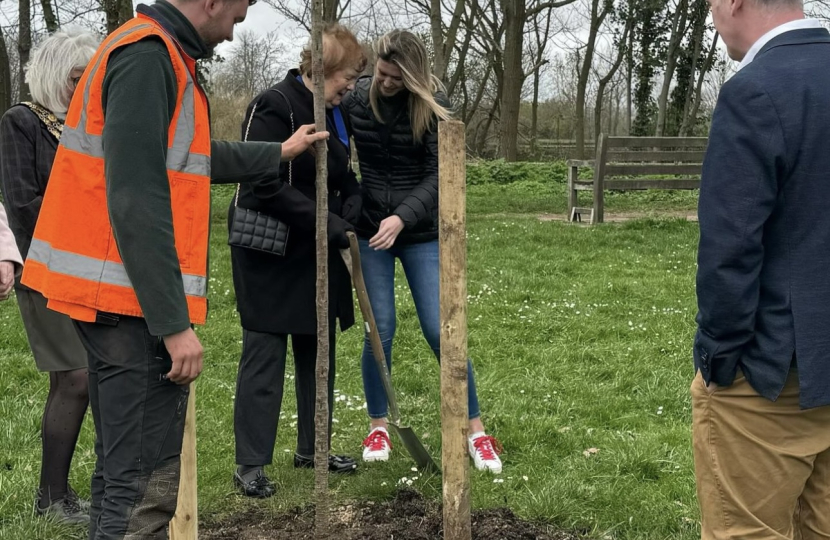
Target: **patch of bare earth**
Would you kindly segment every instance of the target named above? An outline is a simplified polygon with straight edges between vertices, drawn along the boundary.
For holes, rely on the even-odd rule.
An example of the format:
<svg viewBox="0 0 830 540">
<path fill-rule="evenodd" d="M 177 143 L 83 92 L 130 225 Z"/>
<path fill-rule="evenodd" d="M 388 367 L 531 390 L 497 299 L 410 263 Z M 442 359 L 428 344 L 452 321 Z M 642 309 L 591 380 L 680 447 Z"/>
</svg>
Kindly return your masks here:
<svg viewBox="0 0 830 540">
<path fill-rule="evenodd" d="M 393 500 L 375 503 L 370 501 L 338 507 L 332 511 L 331 539 L 344 540 L 441 540 L 443 536 L 441 506 L 435 502 L 426 499 L 414 490 L 403 490 L 398 492 Z M 200 526 L 200 540 L 316 540 L 314 533 L 314 507 L 296 509 L 276 516 L 267 516 L 264 512 L 253 510 Z M 472 517 L 472 537 L 476 540 L 577 540 L 581 538 L 576 533 L 556 530 L 551 526 L 524 521 L 515 516 L 508 508 L 473 511 Z"/>
</svg>

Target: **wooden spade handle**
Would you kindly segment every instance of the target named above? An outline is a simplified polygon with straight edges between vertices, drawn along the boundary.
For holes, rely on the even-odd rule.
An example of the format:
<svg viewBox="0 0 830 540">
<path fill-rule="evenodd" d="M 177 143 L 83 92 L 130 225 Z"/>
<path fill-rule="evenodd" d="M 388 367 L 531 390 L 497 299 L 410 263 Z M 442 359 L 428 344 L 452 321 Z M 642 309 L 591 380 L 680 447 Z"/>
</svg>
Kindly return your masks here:
<svg viewBox="0 0 830 540">
<path fill-rule="evenodd" d="M 386 362 L 385 355 L 379 333 L 377 329 L 372 309 L 366 288 L 360 258 L 360 252 L 357 238 L 354 232 L 348 231 L 347 235 L 350 243 L 350 248 L 340 250 L 341 255 L 352 278 L 357 295 L 359 307 L 363 317 L 366 331 L 368 335 L 376 363 L 387 398 L 391 423 L 397 425 L 400 420 L 400 415 L 391 381 L 391 377 Z"/>
</svg>

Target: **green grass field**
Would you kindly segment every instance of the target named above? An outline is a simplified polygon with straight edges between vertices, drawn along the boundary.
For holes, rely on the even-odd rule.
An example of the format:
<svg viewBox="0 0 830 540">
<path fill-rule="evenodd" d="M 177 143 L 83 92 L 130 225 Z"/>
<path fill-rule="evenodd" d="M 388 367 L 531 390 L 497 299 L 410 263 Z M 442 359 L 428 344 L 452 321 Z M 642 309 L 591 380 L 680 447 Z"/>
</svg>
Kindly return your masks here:
<svg viewBox="0 0 830 540">
<path fill-rule="evenodd" d="M 657 218 L 662 210 L 694 210 L 697 194 L 668 192 L 610 195 L 606 212 L 640 212 L 645 217 L 624 223 L 587 227 L 537 219 L 537 213 L 564 213 L 565 191 L 562 182 L 518 181 L 503 184 L 487 183 L 468 187 L 469 349 L 476 369 L 484 422 L 504 444 L 504 473 L 498 478 L 471 471 L 474 507 L 508 506 L 524 518 L 544 520 L 563 528 L 581 530 L 591 539 L 699 539 L 690 439 L 691 346 L 695 314 L 694 275 L 698 225 L 683 220 Z M 198 331 L 207 349 L 204 373 L 198 383 L 199 492 L 201 519 L 210 521 L 257 505 L 274 514 L 312 501 L 312 471 L 294 471 L 290 460 L 296 435 L 293 381 L 286 380 L 286 395 L 273 464 L 267 472 L 281 486 L 278 495 L 267 501 L 250 501 L 236 495 L 231 483 L 234 450 L 232 414 L 241 332 L 234 304 L 224 220 L 231 191 L 225 187 L 215 191 L 210 283 L 211 313 L 207 326 Z M 16 307 L 12 301 L 0 305 L 2 380 L 0 384 L 0 540 L 85 539 L 85 530 L 52 524 L 34 516 L 32 504 L 39 471 L 39 425 L 48 379 L 35 370 Z M 439 369 L 420 332 L 406 284 L 400 277 L 398 298 L 399 328 L 395 348 L 395 379 L 404 415 L 440 456 Z M 337 394 L 333 442 L 334 451 L 358 456 L 367 428 L 359 366 L 362 335 L 358 326 L 339 336 Z M 418 477 L 399 444 L 390 463 L 363 467 L 356 477 L 330 479 L 336 501 L 389 498 L 401 484 L 410 484 L 436 501 L 442 495 L 439 479 Z M 94 459 L 92 421 L 87 418 L 71 475 L 72 484 L 86 497 Z"/>
</svg>

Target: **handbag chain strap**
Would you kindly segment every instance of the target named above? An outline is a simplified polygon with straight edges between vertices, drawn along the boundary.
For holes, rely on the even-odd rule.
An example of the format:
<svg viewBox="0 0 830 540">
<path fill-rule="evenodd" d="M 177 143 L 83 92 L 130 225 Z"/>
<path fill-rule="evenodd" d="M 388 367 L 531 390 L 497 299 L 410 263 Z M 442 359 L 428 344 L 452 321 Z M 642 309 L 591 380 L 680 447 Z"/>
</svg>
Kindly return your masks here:
<svg viewBox="0 0 830 540">
<path fill-rule="evenodd" d="M 280 90 L 274 90 L 278 93 L 283 96 L 289 108 L 289 115 L 291 126 L 291 132 L 293 136 L 295 130 L 294 123 L 294 112 L 286 96 Z M 243 141 L 247 142 L 250 128 L 254 114 L 256 110 L 258 103 L 255 103 L 253 107 L 247 123 Z M 288 167 L 289 169 L 289 185 L 293 185 L 293 172 L 292 161 L 289 161 Z M 234 207 L 236 208 L 238 204 L 238 198 L 241 185 L 242 184 L 238 183 L 234 200 Z"/>
</svg>

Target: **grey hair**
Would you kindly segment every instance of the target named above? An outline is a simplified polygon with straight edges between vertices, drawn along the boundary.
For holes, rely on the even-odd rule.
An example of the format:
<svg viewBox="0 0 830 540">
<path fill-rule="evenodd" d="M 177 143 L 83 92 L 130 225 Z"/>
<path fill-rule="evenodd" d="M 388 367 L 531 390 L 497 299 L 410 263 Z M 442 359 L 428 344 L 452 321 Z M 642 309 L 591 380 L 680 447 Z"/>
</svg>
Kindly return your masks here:
<svg viewBox="0 0 830 540">
<path fill-rule="evenodd" d="M 757 4 L 768 9 L 789 8 L 803 8 L 803 0 L 755 0 Z"/>
<path fill-rule="evenodd" d="M 28 84 L 33 101 L 62 117 L 68 109 L 74 88 L 69 77 L 73 69 L 84 70 L 99 46 L 99 37 L 88 31 L 75 28 L 57 32 L 48 37 L 33 50 L 31 58 L 25 69 L 25 79 Z"/>
</svg>

